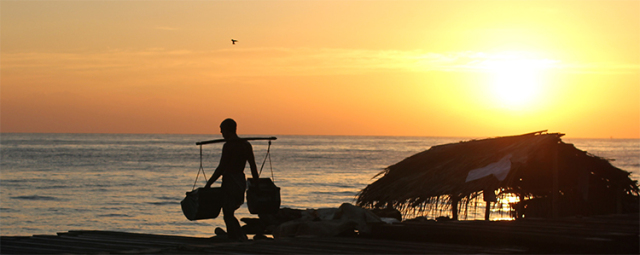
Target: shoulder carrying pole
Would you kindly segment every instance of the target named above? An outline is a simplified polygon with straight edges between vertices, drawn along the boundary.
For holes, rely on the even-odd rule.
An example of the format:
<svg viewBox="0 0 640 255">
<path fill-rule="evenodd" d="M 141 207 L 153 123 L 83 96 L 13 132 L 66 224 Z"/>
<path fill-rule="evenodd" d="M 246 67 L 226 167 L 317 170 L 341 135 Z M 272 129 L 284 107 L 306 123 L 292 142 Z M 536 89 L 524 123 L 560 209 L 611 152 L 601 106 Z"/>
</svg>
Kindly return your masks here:
<svg viewBox="0 0 640 255">
<path fill-rule="evenodd" d="M 246 138 L 240 138 L 236 140 L 243 140 L 247 141 L 252 140 L 275 140 L 278 138 L 274 137 L 250 137 Z M 196 142 L 196 145 L 200 145 L 225 142 L 228 140 L 226 139 L 217 139 L 215 140 L 210 140 L 206 141 Z"/>
</svg>

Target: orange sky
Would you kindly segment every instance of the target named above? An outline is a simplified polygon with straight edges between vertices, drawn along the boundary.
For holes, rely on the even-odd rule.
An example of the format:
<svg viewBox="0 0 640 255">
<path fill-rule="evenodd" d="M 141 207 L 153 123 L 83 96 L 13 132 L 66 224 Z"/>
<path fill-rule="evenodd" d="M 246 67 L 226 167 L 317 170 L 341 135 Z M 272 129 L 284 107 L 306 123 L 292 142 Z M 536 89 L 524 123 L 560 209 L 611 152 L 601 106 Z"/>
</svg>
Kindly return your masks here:
<svg viewBox="0 0 640 255">
<path fill-rule="evenodd" d="M 141 133 L 217 134 L 219 122 L 228 117 L 237 119 L 240 134 L 375 135 L 492 137 L 544 130 L 565 133 L 570 137 L 640 138 L 640 1 L 454 1 L 26 1 L 2 1 L 0 5 L 1 16 L 0 132 Z"/>
</svg>

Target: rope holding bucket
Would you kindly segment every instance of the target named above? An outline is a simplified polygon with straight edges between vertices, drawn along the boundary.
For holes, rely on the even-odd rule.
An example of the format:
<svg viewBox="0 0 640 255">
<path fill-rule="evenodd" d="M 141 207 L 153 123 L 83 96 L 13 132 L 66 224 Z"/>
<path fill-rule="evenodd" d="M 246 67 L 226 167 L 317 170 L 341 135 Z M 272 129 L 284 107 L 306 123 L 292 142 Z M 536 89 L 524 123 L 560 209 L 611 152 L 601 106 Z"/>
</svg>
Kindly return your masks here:
<svg viewBox="0 0 640 255">
<path fill-rule="evenodd" d="M 269 140 L 268 143 L 268 147 L 267 152 L 264 159 L 259 172 L 259 175 L 261 175 L 263 168 L 268 158 L 270 165 L 269 165 L 271 173 L 271 178 L 275 181 L 273 173 L 271 157 L 270 156 L 270 152 L 271 140 Z"/>
<path fill-rule="evenodd" d="M 192 190 L 195 190 L 195 188 L 197 184 L 197 182 L 200 172 L 202 172 L 204 178 L 207 179 L 206 175 L 204 171 L 203 164 L 203 155 L 202 144 L 200 144 L 200 166 L 195 180 L 193 185 Z"/>
</svg>

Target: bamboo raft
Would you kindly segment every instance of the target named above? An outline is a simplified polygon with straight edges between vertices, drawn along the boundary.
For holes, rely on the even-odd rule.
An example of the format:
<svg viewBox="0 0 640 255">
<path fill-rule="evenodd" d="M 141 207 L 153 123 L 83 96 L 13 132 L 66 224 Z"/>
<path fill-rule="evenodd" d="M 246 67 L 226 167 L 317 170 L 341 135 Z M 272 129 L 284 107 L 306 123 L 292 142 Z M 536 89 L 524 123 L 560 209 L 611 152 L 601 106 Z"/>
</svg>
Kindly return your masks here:
<svg viewBox="0 0 640 255">
<path fill-rule="evenodd" d="M 243 242 L 232 242 L 220 237 L 208 238 L 90 230 L 61 232 L 53 235 L 13 236 L 1 236 L 0 246 L 2 254 L 230 254 L 409 254 L 479 254 L 566 253 L 636 254 L 640 252 L 638 214 L 628 214 L 585 218 L 544 219 L 532 219 L 512 221 L 483 221 L 407 222 L 400 224 L 383 224 L 374 226 L 371 236 L 327 237 L 307 237 L 285 238 L 273 240 L 255 240 Z"/>
<path fill-rule="evenodd" d="M 427 243 L 403 241 L 381 240 L 353 237 L 333 237 L 313 238 L 309 237 L 289 238 L 274 240 L 263 240 L 240 242 L 232 242 L 222 239 L 175 236 L 106 231 L 71 231 L 50 235 L 36 235 L 29 237 L 2 237 L 1 249 L 2 254 L 375 254 L 417 254 L 432 253 L 449 254 L 472 253 L 486 253 L 491 251 L 486 248 L 479 246 Z"/>
</svg>

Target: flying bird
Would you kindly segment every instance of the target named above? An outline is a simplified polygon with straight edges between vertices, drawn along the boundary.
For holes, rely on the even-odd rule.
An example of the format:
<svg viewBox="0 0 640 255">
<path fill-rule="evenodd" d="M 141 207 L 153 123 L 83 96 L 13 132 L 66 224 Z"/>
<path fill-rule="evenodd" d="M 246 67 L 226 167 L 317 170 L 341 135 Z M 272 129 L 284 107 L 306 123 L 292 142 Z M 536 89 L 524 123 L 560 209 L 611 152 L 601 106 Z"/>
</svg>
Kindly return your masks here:
<svg viewBox="0 0 640 255">
<path fill-rule="evenodd" d="M 237 41 L 238 40 L 232 39 L 231 40 L 233 45 L 235 45 L 235 44 Z"/>
</svg>

